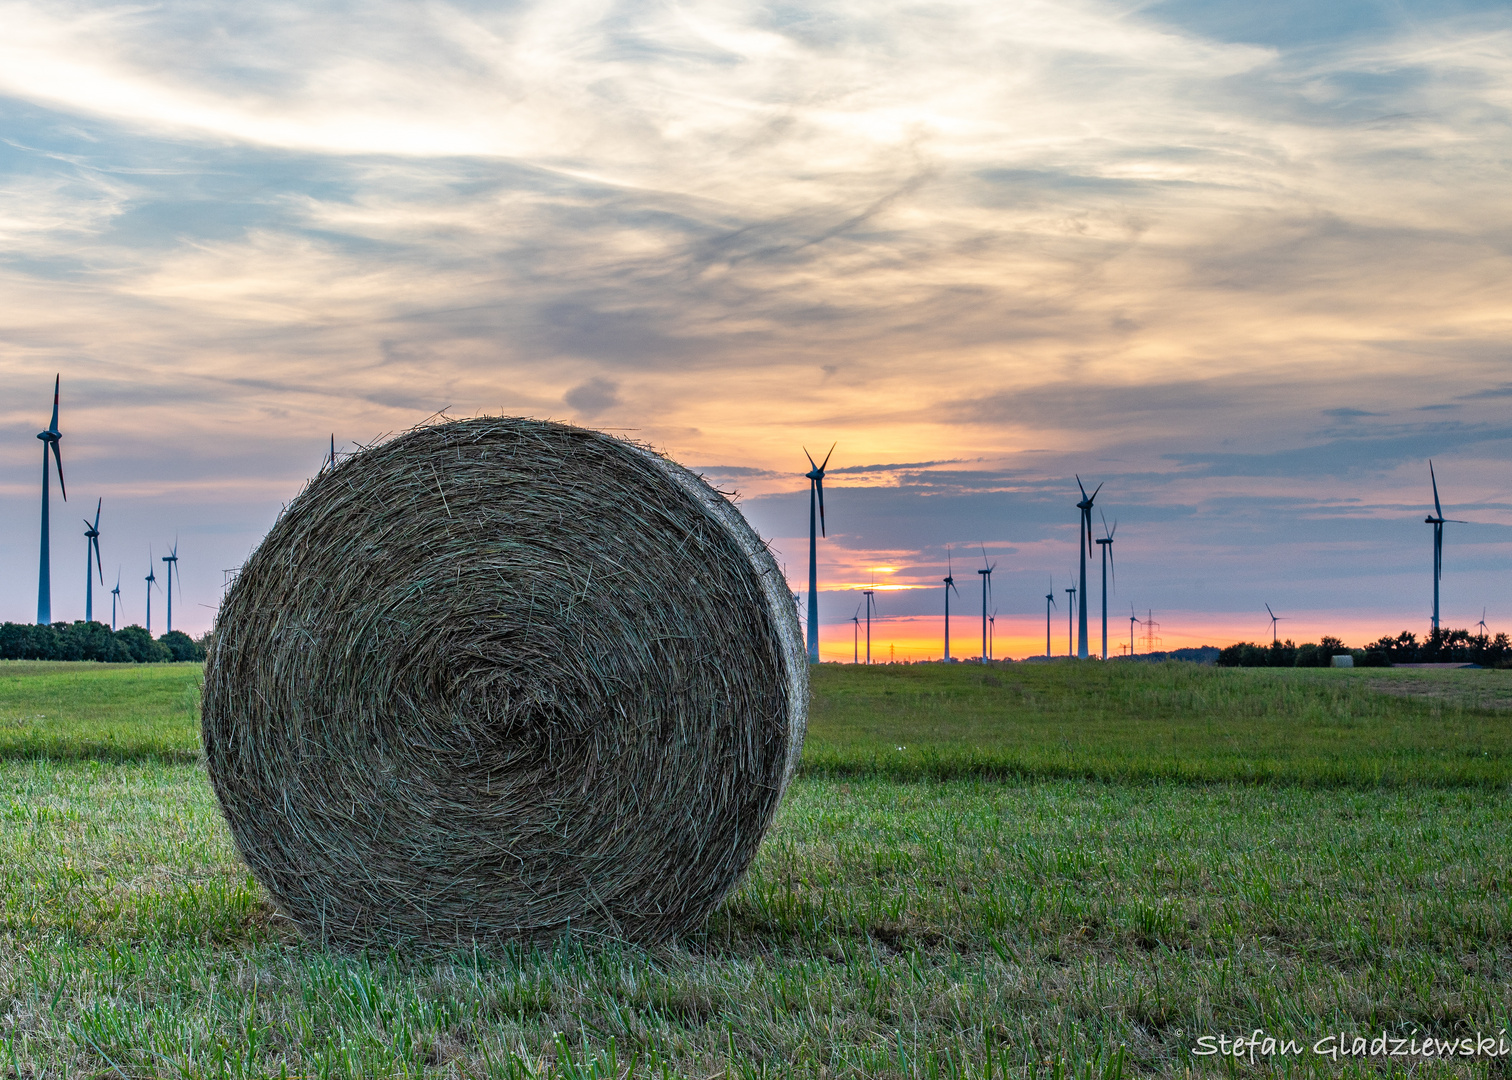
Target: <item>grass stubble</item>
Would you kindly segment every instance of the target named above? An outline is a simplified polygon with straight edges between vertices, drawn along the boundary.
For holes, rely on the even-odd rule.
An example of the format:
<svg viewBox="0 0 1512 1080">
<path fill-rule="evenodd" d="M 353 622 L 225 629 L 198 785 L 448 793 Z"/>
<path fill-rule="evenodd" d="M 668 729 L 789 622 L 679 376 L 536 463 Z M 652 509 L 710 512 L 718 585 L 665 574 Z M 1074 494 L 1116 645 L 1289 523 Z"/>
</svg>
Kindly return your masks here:
<svg viewBox="0 0 1512 1080">
<path fill-rule="evenodd" d="M 133 669 L 0 670 L 0 715 L 40 715 L 29 738 L 0 746 L 0 1076 L 797 1076 L 1178 1075 L 1224 1068 L 1190 1053 L 1199 1034 L 1267 1032 L 1309 1044 L 1330 1032 L 1462 1035 L 1511 1027 L 1512 885 L 1505 713 L 1485 706 L 1481 684 L 1438 681 L 1431 692 L 1380 692 L 1364 680 L 1216 672 L 1175 665 L 1120 671 L 1068 664 L 936 673 L 933 689 L 908 669 L 819 672 L 812 746 L 819 763 L 796 782 L 750 874 L 701 933 L 658 949 L 583 945 L 461 953 L 325 952 L 304 941 L 272 909 L 236 857 L 193 749 L 195 670 L 179 667 L 177 687 L 101 688 Z M 1291 727 L 1290 780 L 1241 773 L 1197 783 L 1204 767 L 1220 774 L 1249 710 Z M 1305 1075 L 1406 1074 L 1404 1064 L 1303 1056 L 1229 1065 L 1228 1071 Z M 933 759 L 918 750 L 923 724 L 885 753 L 909 707 L 887 704 L 888 692 L 935 694 Z M 1060 738 L 1078 746 L 1094 778 L 1034 774 L 1023 750 Z M 1387 782 L 1338 782 L 1337 761 L 1369 758 L 1395 762 Z M 1506 1060 L 1416 1064 L 1418 1075 L 1506 1075 Z M 130 721 L 105 739 L 97 703 L 114 692 L 154 703 L 111 706 Z M 1201 713 L 1227 694 L 1235 716 L 1202 748 Z M 1115 768 L 1164 756 L 1186 771 L 1120 777 Z M 1443 768 L 1464 737 L 1483 755 L 1474 770 Z M 957 774 L 973 746 L 977 771 L 1014 756 L 999 778 Z M 1297 693 L 1288 712 L 1249 702 L 1280 687 Z M 52 751 L 39 754 L 35 739 L 43 721 Z M 1323 728 L 1343 730 L 1331 756 Z"/>
</svg>

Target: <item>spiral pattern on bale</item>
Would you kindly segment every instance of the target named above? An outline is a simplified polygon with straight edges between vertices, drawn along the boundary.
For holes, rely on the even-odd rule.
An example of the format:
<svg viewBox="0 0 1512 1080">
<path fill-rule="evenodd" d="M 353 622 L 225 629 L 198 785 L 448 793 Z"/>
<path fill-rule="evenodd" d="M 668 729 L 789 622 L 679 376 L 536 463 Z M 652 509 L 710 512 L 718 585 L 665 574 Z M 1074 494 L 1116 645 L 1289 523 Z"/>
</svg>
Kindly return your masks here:
<svg viewBox="0 0 1512 1080">
<path fill-rule="evenodd" d="M 763 542 L 728 501 L 683 467 L 628 441 L 563 423 L 483 417 L 422 427 L 328 467 L 290 504 L 235 579 L 220 608 L 203 692 L 202 729 L 210 776 L 238 849 L 279 910 L 316 940 L 351 947 L 407 942 L 461 946 L 492 939 L 546 940 L 568 932 L 654 942 L 698 927 L 746 872 L 796 766 L 806 723 L 807 668 L 791 593 Z"/>
</svg>

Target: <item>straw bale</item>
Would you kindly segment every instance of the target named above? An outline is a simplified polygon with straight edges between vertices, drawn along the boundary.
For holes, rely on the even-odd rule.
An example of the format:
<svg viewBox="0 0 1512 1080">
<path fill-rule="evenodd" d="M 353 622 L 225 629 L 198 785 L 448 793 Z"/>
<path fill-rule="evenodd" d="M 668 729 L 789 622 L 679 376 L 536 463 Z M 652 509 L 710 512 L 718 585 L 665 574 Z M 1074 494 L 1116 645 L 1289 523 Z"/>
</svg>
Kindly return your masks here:
<svg viewBox="0 0 1512 1080">
<path fill-rule="evenodd" d="M 698 927 L 747 870 L 796 766 L 806 722 L 807 668 L 791 594 L 764 544 L 730 503 L 687 469 L 628 441 L 553 422 L 482 417 L 424 427 L 353 455 L 317 476 L 287 508 L 227 591 L 207 667 L 202 723 L 211 780 L 240 853 L 280 910 L 313 938 L 349 948 L 409 941 L 446 945 L 500 939 L 544 940 L 569 932 L 636 940 L 661 940 Z"/>
</svg>

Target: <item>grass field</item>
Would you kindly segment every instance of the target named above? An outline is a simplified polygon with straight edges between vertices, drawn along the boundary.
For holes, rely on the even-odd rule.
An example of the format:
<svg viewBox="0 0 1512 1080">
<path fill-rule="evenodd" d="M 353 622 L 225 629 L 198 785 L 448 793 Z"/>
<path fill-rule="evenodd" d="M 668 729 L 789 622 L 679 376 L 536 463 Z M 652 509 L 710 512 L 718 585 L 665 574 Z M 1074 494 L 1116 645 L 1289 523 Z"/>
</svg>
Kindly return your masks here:
<svg viewBox="0 0 1512 1080">
<path fill-rule="evenodd" d="M 816 671 L 814 717 L 804 759 L 809 772 L 833 776 L 878 773 L 896 777 L 1062 777 L 1120 781 L 1143 780 L 1273 782 L 1319 786 L 1507 785 L 1512 772 L 1512 671 L 1474 670 L 1218 668 L 1193 664 L 1088 663 L 1062 662 L 988 667 L 967 664 L 866 667 L 827 665 Z"/>
<path fill-rule="evenodd" d="M 1512 1027 L 1512 774 L 1508 757 L 1512 672 L 1277 672 L 1073 664 L 819 670 L 806 775 L 796 782 L 752 873 L 701 934 L 669 949 L 595 948 L 568 941 L 549 951 L 337 956 L 306 946 L 270 908 L 233 853 L 196 753 L 196 669 L 0 664 L 0 726 L 0 778 L 0 1076 L 811 1076 L 1138 1076 L 1220 1071 L 1280 1075 L 1407 1075 L 1405 1061 L 1332 1060 L 1312 1053 L 1224 1065 L 1191 1052 L 1201 1036 L 1265 1030 L 1308 1047 L 1330 1032 L 1454 1038 Z M 1508 1062 L 1417 1060 L 1414 1075 L 1509 1075 Z"/>
</svg>

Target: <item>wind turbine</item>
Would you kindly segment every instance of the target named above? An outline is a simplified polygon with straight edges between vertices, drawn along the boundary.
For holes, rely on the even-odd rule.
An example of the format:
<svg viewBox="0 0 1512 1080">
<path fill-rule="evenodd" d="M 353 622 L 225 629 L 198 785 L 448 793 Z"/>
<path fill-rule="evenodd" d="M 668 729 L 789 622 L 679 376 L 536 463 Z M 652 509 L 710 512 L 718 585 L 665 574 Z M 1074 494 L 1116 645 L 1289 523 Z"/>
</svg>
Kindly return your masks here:
<svg viewBox="0 0 1512 1080">
<path fill-rule="evenodd" d="M 866 664 L 871 665 L 871 620 L 875 605 L 874 596 L 874 589 L 869 589 L 862 591 L 865 598 L 866 616 Z"/>
<path fill-rule="evenodd" d="M 330 447 L 328 456 L 322 466 L 322 472 L 329 468 L 334 468 L 336 461 L 336 452 L 334 442 L 334 433 L 332 433 L 330 439 Z"/>
<path fill-rule="evenodd" d="M 950 662 L 950 608 L 949 601 L 951 591 L 956 591 L 958 598 L 960 594 L 955 585 L 953 577 L 953 566 L 949 547 L 947 547 L 947 575 L 943 580 L 945 587 L 944 653 L 943 658 L 945 662 Z"/>
<path fill-rule="evenodd" d="M 994 608 L 993 612 L 989 615 L 988 622 L 989 631 L 988 642 L 988 648 L 989 656 L 992 656 L 995 636 L 995 625 L 996 609 Z"/>
<path fill-rule="evenodd" d="M 167 593 L 167 633 L 172 633 L 172 607 L 173 581 L 177 571 L 177 563 L 179 558 L 176 553 L 177 540 L 176 539 L 169 555 L 160 558 L 169 565 L 165 572 L 168 584 Z M 181 578 L 180 579 L 180 587 L 182 587 Z"/>
<path fill-rule="evenodd" d="M 810 519 L 809 586 L 807 636 L 807 647 L 810 663 L 819 663 L 819 640 L 817 566 L 817 535 L 828 536 L 825 531 L 822 486 L 825 469 L 834 449 L 833 444 L 823 463 L 816 465 L 804 447 L 804 452 L 811 465 L 811 470 L 804 475 L 811 481 Z"/>
<path fill-rule="evenodd" d="M 1135 654 L 1135 627 L 1137 623 L 1137 615 L 1135 614 L 1133 606 L 1131 601 L 1130 632 L 1130 657 L 1132 658 Z"/>
<path fill-rule="evenodd" d="M 1484 639 L 1488 634 L 1488 628 L 1484 617 L 1487 609 L 1483 606 L 1483 612 L 1481 620 L 1477 624 L 1481 632 L 1480 636 Z"/>
<path fill-rule="evenodd" d="M 981 546 L 985 569 L 976 571 L 982 579 L 983 590 L 982 599 L 982 664 L 988 663 L 990 659 L 990 647 L 988 631 L 988 606 L 991 589 L 991 575 L 995 568 L 995 563 L 988 564 L 984 545 Z"/>
<path fill-rule="evenodd" d="M 1440 625 L 1440 583 L 1442 576 L 1443 525 L 1447 523 L 1469 523 L 1443 517 L 1436 485 L 1436 478 L 1430 458 L 1430 475 L 1433 487 L 1435 509 L 1433 515 L 1425 517 L 1424 522 L 1434 525 L 1433 540 L 1433 567 L 1434 571 L 1432 627 L 1436 632 Z"/>
<path fill-rule="evenodd" d="M 1275 616 L 1268 603 L 1265 606 L 1272 622 L 1273 638 L 1273 645 L 1278 643 L 1277 627 L 1276 625 L 1279 621 L 1283 621 L 1284 617 Z"/>
<path fill-rule="evenodd" d="M 55 377 L 55 391 L 51 421 L 48 428 L 37 434 L 37 438 L 43 441 L 43 463 L 38 606 L 37 624 L 42 625 L 51 623 L 50 596 L 50 536 L 49 503 L 50 481 L 49 450 L 56 461 L 61 494 L 66 502 L 66 490 L 59 446 L 61 435 L 58 426 L 60 375 Z"/>
<path fill-rule="evenodd" d="M 1088 496 L 1078 474 L 1076 478 L 1082 494 L 1082 500 L 1076 504 L 1081 513 L 1081 519 L 1079 527 L 1080 563 L 1080 593 L 1078 615 L 1078 624 L 1079 636 L 1076 655 L 1080 658 L 1088 658 L 1087 631 L 1087 611 L 1086 564 L 1093 539 L 1090 513 L 1102 483 Z"/>
<path fill-rule="evenodd" d="M 149 574 L 145 577 L 146 587 L 146 628 L 149 638 L 151 634 L 151 591 L 156 583 L 155 570 L 150 550 L 149 553 Z"/>
<path fill-rule="evenodd" d="M 1068 656 L 1073 656 L 1077 653 L 1073 626 L 1073 621 L 1076 609 L 1076 597 L 1078 591 L 1076 585 L 1065 589 L 1068 594 Z M 1083 577 L 1085 572 L 1083 567 Z"/>
<path fill-rule="evenodd" d="M 858 604 L 856 611 L 851 621 L 853 622 L 853 663 L 859 663 L 859 629 L 861 605 Z"/>
<path fill-rule="evenodd" d="M 88 519 L 83 519 L 86 527 L 86 622 L 92 622 L 92 588 L 94 577 L 92 570 L 97 569 L 103 587 L 103 570 L 100 564 L 99 537 L 99 524 L 102 501 L 102 497 L 97 503 L 97 513 L 92 525 Z"/>
<path fill-rule="evenodd" d="M 1051 610 L 1055 605 L 1053 593 L 1053 574 L 1050 580 L 1050 592 L 1046 594 L 1047 605 L 1046 614 L 1047 618 L 1046 631 L 1046 657 L 1047 661 L 1052 655 L 1051 644 Z"/>
<path fill-rule="evenodd" d="M 112 597 L 112 611 L 111 628 L 113 632 L 116 630 L 117 614 L 117 603 L 121 592 L 120 585 L 120 574 L 118 569 L 118 580 L 115 586 L 111 591 Z"/>
<path fill-rule="evenodd" d="M 1095 540 L 1102 550 L 1102 658 L 1106 661 L 1108 654 L 1108 580 L 1109 568 L 1112 561 L 1112 548 L 1117 520 L 1109 530 L 1104 514 L 1102 520 L 1105 531 L 1105 538 Z M 1114 574 L 1116 584 L 1116 568 Z"/>
</svg>

